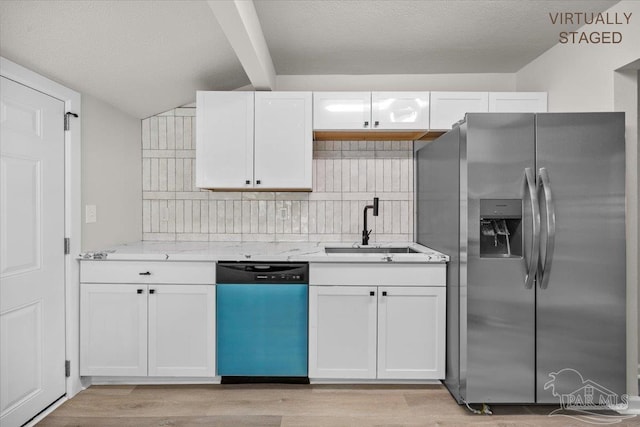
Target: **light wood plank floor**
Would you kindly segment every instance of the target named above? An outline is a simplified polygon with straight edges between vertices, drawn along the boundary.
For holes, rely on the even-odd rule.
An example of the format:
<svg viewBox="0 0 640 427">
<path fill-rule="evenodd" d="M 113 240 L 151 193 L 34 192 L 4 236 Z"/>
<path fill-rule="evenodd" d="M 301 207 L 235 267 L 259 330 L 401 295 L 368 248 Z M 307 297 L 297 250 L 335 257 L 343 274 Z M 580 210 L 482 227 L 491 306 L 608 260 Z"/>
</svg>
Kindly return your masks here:
<svg viewBox="0 0 640 427">
<path fill-rule="evenodd" d="M 40 422 L 37 426 L 115 426 L 119 427 L 174 426 L 231 426 L 236 427 L 261 426 L 395 426 L 479 426 L 483 427 L 572 426 L 587 427 L 591 424 L 565 417 L 548 417 L 554 406 L 493 406 L 494 416 L 471 415 L 465 408 L 458 406 L 445 388 L 439 385 L 403 386 L 271 385 L 184 385 L 162 386 L 94 386 L 78 394 Z M 640 416 L 614 425 L 619 426 L 640 426 Z"/>
</svg>

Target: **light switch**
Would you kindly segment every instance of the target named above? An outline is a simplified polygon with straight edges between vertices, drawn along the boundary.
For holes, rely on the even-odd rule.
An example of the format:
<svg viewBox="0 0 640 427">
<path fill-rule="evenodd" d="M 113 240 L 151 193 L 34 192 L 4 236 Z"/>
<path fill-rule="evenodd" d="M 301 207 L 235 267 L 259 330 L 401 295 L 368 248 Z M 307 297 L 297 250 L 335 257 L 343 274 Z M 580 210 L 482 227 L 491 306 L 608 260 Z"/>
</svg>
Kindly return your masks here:
<svg viewBox="0 0 640 427">
<path fill-rule="evenodd" d="M 97 222 L 97 210 L 96 205 L 86 205 L 85 208 L 85 222 L 88 223 L 93 223 Z"/>
</svg>

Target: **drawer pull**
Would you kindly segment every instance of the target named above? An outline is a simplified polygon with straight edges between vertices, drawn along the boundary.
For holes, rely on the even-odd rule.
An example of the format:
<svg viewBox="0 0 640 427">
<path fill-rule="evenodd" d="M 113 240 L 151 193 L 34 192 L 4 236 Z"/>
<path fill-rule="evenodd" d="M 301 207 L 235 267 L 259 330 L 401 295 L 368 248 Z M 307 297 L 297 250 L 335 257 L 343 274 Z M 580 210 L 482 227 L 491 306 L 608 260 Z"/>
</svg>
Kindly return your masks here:
<svg viewBox="0 0 640 427">
<path fill-rule="evenodd" d="M 382 294 L 383 296 L 387 296 L 387 292 L 385 291 L 383 291 Z"/>
<path fill-rule="evenodd" d="M 156 290 L 154 289 L 150 289 L 149 292 L 151 294 L 155 294 Z"/>
<path fill-rule="evenodd" d="M 371 296 L 375 296 L 375 292 L 374 291 L 370 291 L 369 295 Z"/>
<path fill-rule="evenodd" d="M 143 289 L 137 289 L 137 294 L 141 294 L 145 292 L 144 291 Z"/>
<path fill-rule="evenodd" d="M 150 276 L 151 274 L 152 273 L 148 271 L 146 272 L 140 272 L 139 275 L 144 276 Z"/>
</svg>

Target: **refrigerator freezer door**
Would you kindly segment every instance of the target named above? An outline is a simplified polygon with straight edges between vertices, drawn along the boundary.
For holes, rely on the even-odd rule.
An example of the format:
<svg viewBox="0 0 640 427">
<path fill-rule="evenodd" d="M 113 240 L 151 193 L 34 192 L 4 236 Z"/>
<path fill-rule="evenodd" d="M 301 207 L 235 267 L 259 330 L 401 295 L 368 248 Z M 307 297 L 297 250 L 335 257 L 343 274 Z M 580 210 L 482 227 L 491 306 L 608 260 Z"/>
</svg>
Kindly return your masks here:
<svg viewBox="0 0 640 427">
<path fill-rule="evenodd" d="M 562 114 L 538 114 L 536 120 L 537 171 L 545 167 L 553 199 L 556 227 L 552 265 L 542 273 L 548 281 L 546 288 L 537 287 L 537 402 L 542 403 L 559 403 L 559 394 L 567 394 L 581 389 L 588 380 L 618 395 L 625 393 L 625 164 L 624 115 L 620 113 L 566 113 Z M 547 237 L 547 215 L 543 213 L 540 260 L 546 259 Z M 546 212 L 544 192 L 541 188 L 542 213 Z"/>
<path fill-rule="evenodd" d="M 534 170 L 535 146 L 534 114 L 467 114 L 467 133 L 461 144 L 462 159 L 466 153 L 466 164 L 461 172 L 461 199 L 467 199 L 466 210 L 461 218 L 461 232 L 466 232 L 467 252 L 461 254 L 460 284 L 461 302 L 466 297 L 466 304 L 461 303 L 461 358 L 466 357 L 466 373 L 462 364 L 461 373 L 465 400 L 469 402 L 504 403 L 526 403 L 535 401 L 535 290 L 524 286 L 528 268 L 527 261 L 532 258 L 532 219 L 529 189 L 525 177 L 525 168 Z M 525 236 L 520 241 L 520 256 L 497 258 L 480 257 L 480 199 L 520 199 L 522 207 L 521 233 Z M 466 269 L 463 262 L 467 258 Z"/>
</svg>

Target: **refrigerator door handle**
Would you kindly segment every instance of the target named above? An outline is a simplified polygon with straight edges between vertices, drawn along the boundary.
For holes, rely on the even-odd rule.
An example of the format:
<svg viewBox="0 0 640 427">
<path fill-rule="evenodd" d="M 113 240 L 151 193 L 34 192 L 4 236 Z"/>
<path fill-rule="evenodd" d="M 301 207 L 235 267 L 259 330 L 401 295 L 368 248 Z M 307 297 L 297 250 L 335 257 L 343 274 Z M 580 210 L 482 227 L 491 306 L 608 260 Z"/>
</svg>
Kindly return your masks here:
<svg viewBox="0 0 640 427">
<path fill-rule="evenodd" d="M 534 280 L 539 261 L 540 231 L 540 214 L 539 205 L 537 197 L 537 189 L 535 181 L 535 174 L 531 168 L 525 168 L 525 177 L 528 188 L 532 210 L 532 229 L 533 241 L 531 247 L 531 252 L 529 261 L 527 265 L 527 273 L 525 279 L 525 289 L 531 289 L 533 285 Z"/>
<path fill-rule="evenodd" d="M 556 225 L 555 216 L 555 204 L 552 194 L 548 172 L 546 168 L 540 168 L 539 170 L 540 184 L 544 193 L 546 209 L 545 208 L 546 215 L 547 237 L 544 261 L 540 263 L 538 277 L 540 289 L 546 289 L 548 285 L 555 244 Z"/>
</svg>

